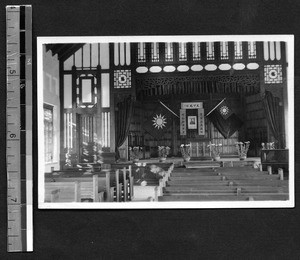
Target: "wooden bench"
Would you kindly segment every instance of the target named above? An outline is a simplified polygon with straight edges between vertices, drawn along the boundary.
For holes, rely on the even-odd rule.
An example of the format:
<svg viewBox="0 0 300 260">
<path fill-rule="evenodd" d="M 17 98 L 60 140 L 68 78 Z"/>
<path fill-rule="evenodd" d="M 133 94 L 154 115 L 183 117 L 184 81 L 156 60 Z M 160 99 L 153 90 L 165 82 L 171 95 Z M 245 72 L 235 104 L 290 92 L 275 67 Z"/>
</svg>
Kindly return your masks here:
<svg viewBox="0 0 300 260">
<path fill-rule="evenodd" d="M 248 193 L 288 193 L 287 187 L 283 187 L 261 186 L 219 186 L 221 185 L 213 186 L 197 185 L 191 186 L 168 186 L 163 189 L 164 194 L 173 193 L 187 193 L 208 194 L 212 193 L 217 194 L 229 193 L 239 195 L 239 194 Z"/>
<path fill-rule="evenodd" d="M 72 182 L 45 182 L 45 202 L 80 202 L 80 195 L 81 197 L 80 190 L 80 184 L 78 181 Z"/>
<path fill-rule="evenodd" d="M 130 165 L 126 166 L 128 167 L 124 167 L 121 169 L 111 169 L 111 175 L 110 182 L 112 187 L 110 197 L 111 195 L 110 201 L 114 201 L 119 202 L 123 201 L 124 202 L 131 201 L 132 198 L 134 194 L 134 187 L 133 189 L 134 178 L 132 175 L 132 169 Z"/>
<path fill-rule="evenodd" d="M 78 182 L 79 186 L 78 185 L 80 193 L 80 200 L 78 201 L 84 201 L 103 202 L 104 200 L 104 193 L 107 189 L 110 190 L 107 186 L 107 177 L 105 177 L 99 178 L 97 174 L 85 176 L 85 175 L 69 177 L 65 175 L 61 174 L 63 175 L 55 176 L 55 175 L 50 178 L 49 177 L 45 179 L 45 186 L 47 185 L 58 186 L 62 184 Z"/>
<path fill-rule="evenodd" d="M 239 196 L 233 195 L 223 195 L 225 194 L 219 195 L 211 194 L 207 195 L 195 194 L 186 194 L 188 195 L 176 194 L 175 195 L 171 195 L 158 196 L 156 200 L 162 202 L 165 201 L 197 201 L 271 201 L 278 200 L 282 201 L 290 199 L 288 194 L 269 194 L 257 195 L 253 194 L 249 195 L 243 195 Z"/>
<path fill-rule="evenodd" d="M 284 200 L 288 199 L 288 181 L 283 179 L 281 174 L 271 175 L 267 172 L 263 172 L 253 168 L 254 167 L 246 167 L 242 168 L 237 168 L 193 169 L 189 169 L 175 168 L 164 184 L 161 190 L 156 189 L 155 199 L 159 201 L 185 201 L 206 200 L 211 201 L 215 200 L 219 201 L 234 200 Z"/>
<path fill-rule="evenodd" d="M 178 180 L 169 181 L 167 182 L 167 186 L 181 186 L 198 185 L 202 185 L 209 186 L 213 185 L 230 186 L 243 186 L 241 185 L 250 186 L 260 186 L 258 185 L 265 186 L 283 187 L 288 187 L 288 183 L 289 184 L 287 180 L 276 180 L 270 179 L 272 180 L 229 180 L 213 181 L 193 180 L 194 181 L 186 180 L 182 180 L 178 181 Z"/>
</svg>

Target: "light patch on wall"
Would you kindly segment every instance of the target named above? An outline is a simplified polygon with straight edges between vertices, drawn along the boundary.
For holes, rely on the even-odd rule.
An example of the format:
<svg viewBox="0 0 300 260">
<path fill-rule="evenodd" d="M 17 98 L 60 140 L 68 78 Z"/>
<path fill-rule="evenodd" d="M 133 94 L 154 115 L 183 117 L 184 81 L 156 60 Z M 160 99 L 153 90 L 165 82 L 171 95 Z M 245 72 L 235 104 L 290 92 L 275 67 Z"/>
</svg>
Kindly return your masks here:
<svg viewBox="0 0 300 260">
<path fill-rule="evenodd" d="M 109 82 L 109 73 L 103 73 L 101 76 L 101 100 L 102 106 L 103 108 L 110 107 L 110 99 Z"/>
<path fill-rule="evenodd" d="M 75 65 L 78 69 L 78 67 L 82 67 L 82 48 L 80 48 L 75 54 Z"/>
<path fill-rule="evenodd" d="M 95 43 L 91 44 L 91 51 L 92 61 L 91 63 L 92 67 L 97 67 L 99 58 L 99 52 L 98 54 L 99 45 L 98 43 Z"/>
<path fill-rule="evenodd" d="M 101 43 L 100 46 L 100 64 L 102 69 L 109 69 L 109 43 Z"/>
<path fill-rule="evenodd" d="M 90 67 L 90 44 L 85 44 L 83 47 L 83 67 Z"/>
<path fill-rule="evenodd" d="M 72 95 L 69 93 L 72 93 L 72 76 L 70 75 L 64 75 L 64 108 L 72 108 Z"/>
<path fill-rule="evenodd" d="M 72 55 L 65 61 L 64 62 L 64 70 L 71 70 L 73 65 L 73 55 Z"/>
<path fill-rule="evenodd" d="M 82 102 L 85 103 L 91 103 L 92 101 L 92 83 L 91 79 L 82 79 Z"/>
</svg>

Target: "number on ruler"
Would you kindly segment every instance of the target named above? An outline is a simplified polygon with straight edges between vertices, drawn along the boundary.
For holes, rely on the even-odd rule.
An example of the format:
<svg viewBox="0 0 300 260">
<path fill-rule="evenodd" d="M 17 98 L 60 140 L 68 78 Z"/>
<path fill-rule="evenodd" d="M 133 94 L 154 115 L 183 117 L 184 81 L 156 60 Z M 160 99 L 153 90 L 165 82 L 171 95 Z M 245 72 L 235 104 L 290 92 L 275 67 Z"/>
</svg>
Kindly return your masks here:
<svg viewBox="0 0 300 260">
<path fill-rule="evenodd" d="M 10 134 L 10 138 L 16 138 L 16 134 L 12 134 L 14 133 Z"/>
</svg>

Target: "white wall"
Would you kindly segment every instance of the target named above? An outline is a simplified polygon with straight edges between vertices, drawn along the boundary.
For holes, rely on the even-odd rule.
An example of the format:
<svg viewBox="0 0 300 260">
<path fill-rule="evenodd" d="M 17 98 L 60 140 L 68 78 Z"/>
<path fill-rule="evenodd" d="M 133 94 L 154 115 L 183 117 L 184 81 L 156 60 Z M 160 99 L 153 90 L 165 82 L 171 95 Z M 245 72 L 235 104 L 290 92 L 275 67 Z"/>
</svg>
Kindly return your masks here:
<svg viewBox="0 0 300 260">
<path fill-rule="evenodd" d="M 59 170 L 59 166 L 60 138 L 60 111 L 59 88 L 59 63 L 57 55 L 53 56 L 52 55 L 51 51 L 46 52 L 44 49 L 43 66 L 43 94 L 44 100 L 42 101 L 46 104 L 53 106 L 53 110 L 54 142 L 54 154 L 52 163 L 45 163 L 45 172 L 50 172 L 53 166 L 55 170 Z"/>
</svg>

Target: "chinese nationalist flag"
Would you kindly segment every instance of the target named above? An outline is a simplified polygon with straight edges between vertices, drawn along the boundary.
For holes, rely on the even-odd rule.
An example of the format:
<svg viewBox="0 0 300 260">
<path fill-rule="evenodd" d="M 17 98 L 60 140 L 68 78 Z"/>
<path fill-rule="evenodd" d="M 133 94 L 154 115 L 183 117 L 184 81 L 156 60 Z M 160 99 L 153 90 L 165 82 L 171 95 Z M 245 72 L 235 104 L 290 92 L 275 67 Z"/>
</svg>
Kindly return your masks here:
<svg viewBox="0 0 300 260">
<path fill-rule="evenodd" d="M 243 124 L 243 123 L 239 118 L 232 110 L 228 105 L 226 101 L 224 101 L 220 103 L 219 102 L 218 106 L 213 109 L 207 116 L 208 118 L 214 125 L 223 136 L 226 139 L 233 135 L 238 129 L 240 129 Z"/>
<path fill-rule="evenodd" d="M 142 126 L 149 134 L 155 138 L 155 139 L 160 140 L 164 138 L 164 134 L 172 125 L 172 113 L 164 107 L 159 103 L 156 107 L 151 113 L 149 117 L 144 121 Z"/>
</svg>

